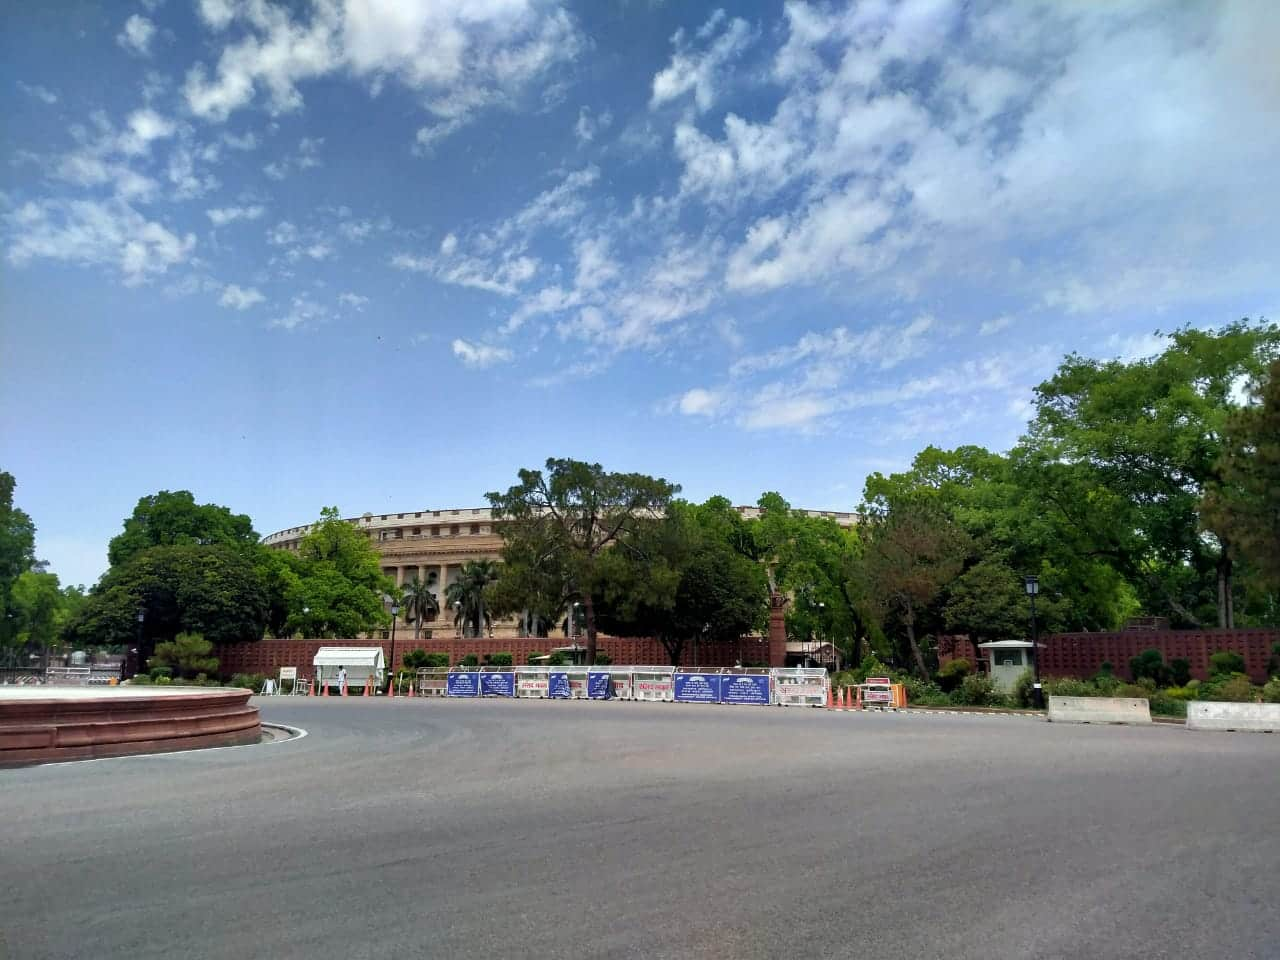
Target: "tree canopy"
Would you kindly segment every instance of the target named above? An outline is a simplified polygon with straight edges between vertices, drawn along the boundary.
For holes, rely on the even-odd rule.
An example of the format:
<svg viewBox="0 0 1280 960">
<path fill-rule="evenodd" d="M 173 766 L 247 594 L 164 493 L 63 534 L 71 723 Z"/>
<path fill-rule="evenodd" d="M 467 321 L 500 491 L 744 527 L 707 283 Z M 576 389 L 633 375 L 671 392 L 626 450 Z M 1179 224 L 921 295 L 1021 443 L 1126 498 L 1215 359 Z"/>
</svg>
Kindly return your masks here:
<svg viewBox="0 0 1280 960">
<path fill-rule="evenodd" d="M 108 559 L 111 566 L 123 565 L 143 550 L 158 546 L 224 545 L 250 548 L 256 545 L 259 539 L 247 514 L 233 514 L 229 508 L 212 503 L 197 504 L 191 491 L 163 491 L 140 498 L 131 516 L 125 520 L 123 531 L 108 543 Z"/>
</svg>

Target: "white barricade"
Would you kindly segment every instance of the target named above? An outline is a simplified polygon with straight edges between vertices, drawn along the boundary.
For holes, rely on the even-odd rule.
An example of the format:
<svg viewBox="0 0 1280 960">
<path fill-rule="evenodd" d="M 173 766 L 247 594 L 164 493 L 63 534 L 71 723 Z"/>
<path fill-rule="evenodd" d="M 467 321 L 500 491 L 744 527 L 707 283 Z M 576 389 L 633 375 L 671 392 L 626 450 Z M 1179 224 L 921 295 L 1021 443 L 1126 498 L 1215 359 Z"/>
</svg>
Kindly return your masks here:
<svg viewBox="0 0 1280 960">
<path fill-rule="evenodd" d="M 632 672 L 632 698 L 639 701 L 651 701 L 670 702 L 674 701 L 674 668 L 646 667 L 635 667 Z"/>
<path fill-rule="evenodd" d="M 1280 732 L 1280 703 L 1244 703 L 1193 701 L 1188 703 L 1186 727 L 1191 730 L 1245 731 L 1259 732 Z"/>
<path fill-rule="evenodd" d="M 417 672 L 416 687 L 417 696 L 438 697 L 447 697 L 447 678 L 448 672 L 447 668 L 419 668 Z"/>
<path fill-rule="evenodd" d="M 774 704 L 782 706 L 800 706 L 827 707 L 829 698 L 829 678 L 825 668 L 786 668 L 772 670 Z"/>
<path fill-rule="evenodd" d="M 1048 699 L 1048 721 L 1070 723 L 1125 724 L 1152 724 L 1148 699 L 1138 698 L 1072 697 L 1051 695 Z"/>
<path fill-rule="evenodd" d="M 523 666 L 515 668 L 516 678 L 516 698 L 547 698 L 549 688 L 549 668 L 541 666 Z"/>
</svg>

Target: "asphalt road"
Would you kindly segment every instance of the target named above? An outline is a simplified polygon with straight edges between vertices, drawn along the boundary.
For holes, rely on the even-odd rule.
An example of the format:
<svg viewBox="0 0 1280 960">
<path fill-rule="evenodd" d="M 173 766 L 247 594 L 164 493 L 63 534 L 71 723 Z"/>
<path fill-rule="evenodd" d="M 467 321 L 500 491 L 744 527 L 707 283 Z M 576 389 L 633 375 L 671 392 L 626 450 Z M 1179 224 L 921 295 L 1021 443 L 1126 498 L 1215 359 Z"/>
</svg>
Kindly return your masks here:
<svg viewBox="0 0 1280 960">
<path fill-rule="evenodd" d="M 0 771 L 0 958 L 637 957 L 776 958 L 803 957 L 1053 958 L 1280 958 L 1280 735 L 1192 733 L 1180 728 L 1063 727 L 1025 718 L 842 714 L 800 709 L 615 703 L 311 700 L 262 701 L 263 718 L 308 729 L 305 739 L 263 746 Z"/>
</svg>

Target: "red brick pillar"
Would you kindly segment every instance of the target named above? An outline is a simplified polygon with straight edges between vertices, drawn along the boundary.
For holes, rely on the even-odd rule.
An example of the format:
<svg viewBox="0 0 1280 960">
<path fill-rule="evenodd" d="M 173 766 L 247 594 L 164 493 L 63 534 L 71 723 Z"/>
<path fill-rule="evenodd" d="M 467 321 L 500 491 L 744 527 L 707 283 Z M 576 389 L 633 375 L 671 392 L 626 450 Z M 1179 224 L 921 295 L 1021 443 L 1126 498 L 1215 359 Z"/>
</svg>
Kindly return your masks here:
<svg viewBox="0 0 1280 960">
<path fill-rule="evenodd" d="M 786 663 L 786 646 L 785 607 L 788 601 L 786 597 L 780 594 L 773 594 L 770 599 L 771 605 L 768 629 L 769 666 L 774 667 L 783 667 Z"/>
</svg>

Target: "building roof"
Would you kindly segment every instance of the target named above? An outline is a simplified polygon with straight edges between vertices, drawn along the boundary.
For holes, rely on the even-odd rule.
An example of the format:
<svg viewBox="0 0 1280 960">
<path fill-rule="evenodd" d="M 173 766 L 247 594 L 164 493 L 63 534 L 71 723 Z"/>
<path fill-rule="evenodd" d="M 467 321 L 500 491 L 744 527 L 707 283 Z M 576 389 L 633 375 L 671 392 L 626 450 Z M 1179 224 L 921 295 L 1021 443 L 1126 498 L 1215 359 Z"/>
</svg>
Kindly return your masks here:
<svg viewBox="0 0 1280 960">
<path fill-rule="evenodd" d="M 384 665 L 383 650 L 379 647 L 320 647 L 314 657 L 312 666 L 362 666 L 383 669 Z"/>
<path fill-rule="evenodd" d="M 1033 645 L 1031 641 L 1019 640 L 1002 640 L 981 643 L 976 646 L 980 649 L 987 649 L 991 648 L 1000 649 L 1010 649 L 1008 648 L 1022 649 L 1031 648 Z"/>
</svg>

